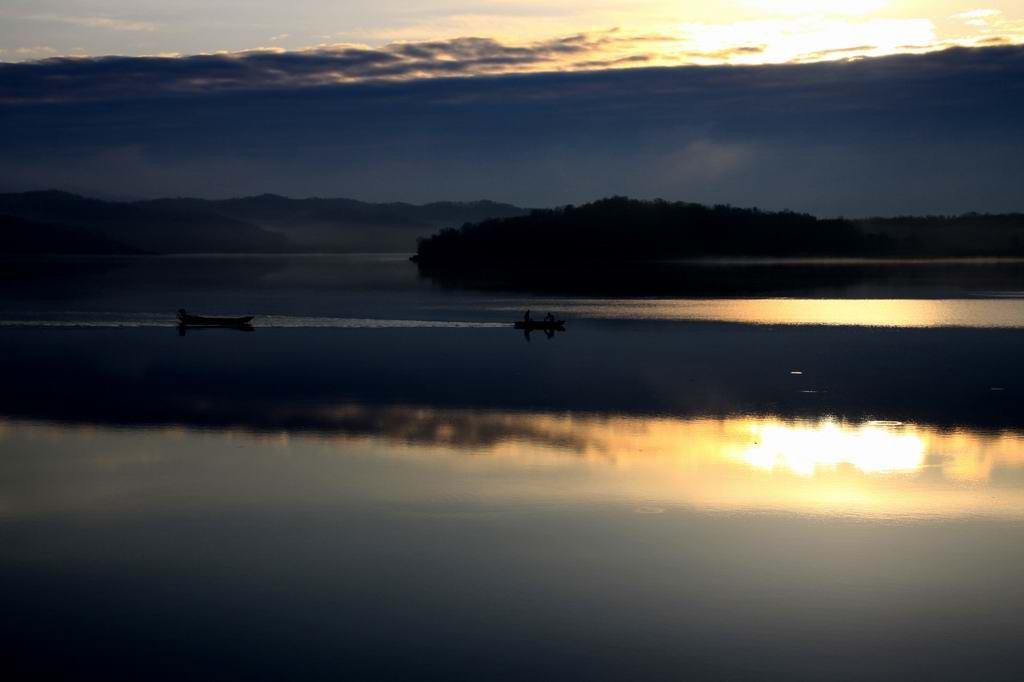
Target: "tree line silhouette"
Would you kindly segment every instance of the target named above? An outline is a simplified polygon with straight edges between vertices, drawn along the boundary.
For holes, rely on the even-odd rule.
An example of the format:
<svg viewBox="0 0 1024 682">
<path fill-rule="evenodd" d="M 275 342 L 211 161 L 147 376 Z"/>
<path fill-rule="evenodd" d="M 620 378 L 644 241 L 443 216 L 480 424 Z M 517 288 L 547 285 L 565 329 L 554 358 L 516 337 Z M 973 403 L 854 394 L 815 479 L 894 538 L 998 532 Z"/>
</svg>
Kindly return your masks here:
<svg viewBox="0 0 1024 682">
<path fill-rule="evenodd" d="M 424 265 L 452 267 L 494 266 L 504 264 L 572 265 L 581 263 L 665 260 L 708 257 L 875 257 L 1024 255 L 1024 215 L 985 216 L 974 214 L 956 217 L 879 218 L 856 221 L 842 218 L 826 219 L 790 211 L 774 212 L 723 205 L 714 206 L 661 200 L 645 201 L 616 196 L 583 205 L 531 211 L 528 215 L 485 220 L 442 231 L 419 242 L 415 260 Z"/>
<path fill-rule="evenodd" d="M 720 205 L 711 207 L 692 203 L 671 203 L 663 200 L 645 201 L 613 196 L 584 205 L 532 211 L 529 215 L 464 224 L 461 229 L 447 229 L 418 243 L 417 260 L 424 263 L 529 262 L 550 264 L 558 262 L 645 260 L 711 256 L 762 256 L 873 255 L 890 251 L 894 246 L 892 238 L 867 233 L 846 219 L 822 219 L 791 211 L 771 212 Z"/>
</svg>

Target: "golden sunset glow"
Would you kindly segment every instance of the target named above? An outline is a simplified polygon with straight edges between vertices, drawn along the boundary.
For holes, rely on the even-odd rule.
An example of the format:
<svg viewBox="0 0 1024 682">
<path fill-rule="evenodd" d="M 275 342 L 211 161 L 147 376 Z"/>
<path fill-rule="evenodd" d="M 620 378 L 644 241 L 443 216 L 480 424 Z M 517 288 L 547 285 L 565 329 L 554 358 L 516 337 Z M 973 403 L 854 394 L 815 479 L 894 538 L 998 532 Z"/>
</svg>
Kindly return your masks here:
<svg viewBox="0 0 1024 682">
<path fill-rule="evenodd" d="M 740 4 L 755 10 L 794 14 L 834 13 L 853 14 L 864 14 L 881 9 L 891 4 L 890 0 L 743 0 Z"/>
<path fill-rule="evenodd" d="M 806 478 L 850 470 L 865 475 L 919 474 L 932 468 L 950 481 L 983 483 L 999 467 L 1024 467 L 1024 434 L 1013 432 L 986 433 L 964 429 L 947 430 L 879 420 L 857 423 L 834 420 L 786 420 L 768 417 L 741 417 L 725 419 L 689 419 L 474 412 L 392 408 L 376 422 L 390 441 L 484 451 L 491 455 L 519 457 L 546 451 L 555 456 L 569 455 L 626 469 L 650 461 L 670 462 L 682 468 L 712 464 L 740 465 L 756 471 L 786 473 Z M 340 413 L 350 416 L 366 409 L 348 405 Z"/>
<path fill-rule="evenodd" d="M 939 327 L 1024 328 L 1024 298 L 942 300 L 916 299 L 819 299 L 803 298 L 719 299 L 657 299 L 640 302 L 624 300 L 565 300 L 565 308 L 586 314 L 613 319 L 631 319 L 638 318 L 778 325 L 812 325 L 922 328 Z"/>
<path fill-rule="evenodd" d="M 708 509 L 770 509 L 841 515 L 954 516 L 968 514 L 1024 515 L 1024 487 L 994 485 L 994 473 L 1024 470 L 1024 433 L 944 429 L 881 421 L 853 423 L 829 419 L 797 421 L 765 417 L 695 419 L 484 414 L 474 416 L 477 431 L 506 431 L 507 437 L 475 446 L 465 433 L 439 432 L 440 445 L 491 455 L 486 459 L 471 458 L 466 466 L 487 467 L 493 460 L 511 466 L 575 469 L 584 464 L 587 474 L 581 478 L 579 494 L 605 496 L 661 505 L 685 505 Z M 425 443 L 405 452 L 417 453 Z"/>
<path fill-rule="evenodd" d="M 167 447 L 139 447 L 153 434 L 91 427 L 72 429 L 16 422 L 0 423 L 0 442 L 26 436 L 38 443 L 65 439 L 73 448 L 78 466 L 95 468 L 98 477 L 140 475 L 151 485 L 152 469 L 183 466 L 194 457 L 198 468 L 215 459 L 210 453 L 245 452 L 244 470 L 274 469 L 271 462 L 285 452 L 310 458 L 321 494 L 332 495 L 332 460 L 343 452 L 375 461 L 408 460 L 425 473 L 422 480 L 409 480 L 394 493 L 406 497 L 440 495 L 453 478 L 482 498 L 544 499 L 551 496 L 570 501 L 608 501 L 646 507 L 686 506 L 706 510 L 770 510 L 831 515 L 904 516 L 1024 515 L 1024 485 L 998 484 L 1024 471 L 1024 432 L 986 432 L 968 429 L 946 429 L 884 421 L 853 423 L 834 419 L 789 420 L 767 417 L 696 419 L 447 410 L 407 407 L 373 408 L 351 405 L 322 411 L 318 418 L 337 422 L 337 433 L 207 433 L 177 428 L 160 430 Z M 82 485 L 67 494 L 77 502 L 106 490 L 102 484 L 95 492 Z M 21 506 L 16 492 L 10 489 L 1 501 L 11 513 Z"/>
<path fill-rule="evenodd" d="M 893 425 L 871 423 L 855 426 L 826 421 L 811 425 L 758 422 L 750 426 L 756 443 L 741 453 L 739 458 L 753 467 L 769 471 L 781 469 L 804 476 L 813 476 L 821 469 L 834 470 L 841 466 L 847 465 L 868 474 L 885 474 L 913 472 L 920 470 L 925 465 L 927 443 L 922 437 L 912 432 L 904 432 Z"/>
<path fill-rule="evenodd" d="M 589 68 L 596 61 L 626 66 L 695 64 L 757 64 L 845 59 L 913 52 L 924 52 L 956 46 L 976 46 L 1024 42 L 1024 13 L 1016 3 L 1002 1 L 980 6 L 954 1 L 888 0 L 735 0 L 703 6 L 690 3 L 640 2 L 613 9 L 591 3 L 569 3 L 556 13 L 539 12 L 537 6 L 528 2 L 499 3 L 508 12 L 490 12 L 500 5 L 486 5 L 470 15 L 459 13 L 377 30 L 374 45 L 395 41 L 411 42 L 447 39 L 462 35 L 490 36 L 507 44 L 539 45 L 556 38 L 582 33 L 592 38 L 588 55 L 554 56 L 549 66 L 538 65 L 528 70 L 543 70 L 557 64 L 559 68 Z"/>
<path fill-rule="evenodd" d="M 570 0 L 555 7 L 532 0 L 498 0 L 472 4 L 441 2 L 418 8 L 386 0 L 374 6 L 348 6 L 323 0 L 298 0 L 285 16 L 269 8 L 253 8 L 249 22 L 223 30 L 227 18 L 217 6 L 206 7 L 183 28 L 184 17 L 165 11 L 148 13 L 141 7 L 132 13 L 111 14 L 108 4 L 86 1 L 78 12 L 5 16 L 10 27 L 19 29 L 0 50 L 0 60 L 16 61 L 66 55 L 132 54 L 177 55 L 254 50 L 291 51 L 358 48 L 377 49 L 401 44 L 469 38 L 490 38 L 512 48 L 537 52 L 538 58 L 488 66 L 487 72 L 518 72 L 690 64 L 753 64 L 828 60 L 935 50 L 951 47 L 1024 43 L 1024 13 L 1019 3 L 999 0 L 981 5 L 953 0 L 733 0 L 713 4 L 640 0 L 626 6 Z M 584 35 L 586 49 L 567 52 L 557 48 L 558 41 Z"/>
</svg>

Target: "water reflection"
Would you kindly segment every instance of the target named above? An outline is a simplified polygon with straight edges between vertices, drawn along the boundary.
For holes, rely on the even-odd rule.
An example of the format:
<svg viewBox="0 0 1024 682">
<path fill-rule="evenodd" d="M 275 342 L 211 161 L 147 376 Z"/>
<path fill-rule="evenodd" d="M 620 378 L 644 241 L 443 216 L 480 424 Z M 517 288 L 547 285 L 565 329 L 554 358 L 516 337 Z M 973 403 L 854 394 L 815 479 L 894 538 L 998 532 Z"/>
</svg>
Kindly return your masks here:
<svg viewBox="0 0 1024 682">
<path fill-rule="evenodd" d="M 148 430 L 58 426 L 20 421 L 0 422 L 2 505 L 6 514 L 46 501 L 66 507 L 121 498 L 139 505 L 142 489 L 149 500 L 174 499 L 184 484 L 201 504 L 223 504 L 225 499 L 247 498 L 252 504 L 330 501 L 341 495 L 374 495 L 387 488 L 389 497 L 405 501 L 471 498 L 501 502 L 524 500 L 562 505 L 582 502 L 627 504 L 639 509 L 685 506 L 706 510 L 771 510 L 815 514 L 871 516 L 1024 516 L 1024 432 L 995 432 L 882 422 L 852 423 L 833 419 L 793 420 L 756 416 L 709 419 L 437 409 L 419 407 L 346 405 L 320 409 L 318 432 L 199 431 L 177 428 Z M 361 470 L 359 491 L 351 489 L 354 470 Z"/>
<path fill-rule="evenodd" d="M 608 319 L 619 319 L 683 321 L 710 321 L 766 325 L 809 325 L 920 328 L 953 327 L 984 328 L 1024 328 L 1024 300 L 1018 292 L 987 292 L 992 298 L 956 299 L 831 299 L 769 298 L 671 299 L 649 300 L 621 299 L 559 301 L 554 305 L 580 316 Z"/>
<path fill-rule="evenodd" d="M 739 454 L 740 459 L 754 467 L 767 470 L 785 469 L 801 476 L 812 476 L 822 469 L 834 469 L 847 465 L 865 473 L 886 474 L 918 471 L 926 462 L 927 446 L 926 439 L 914 432 L 901 429 L 899 423 L 883 424 L 878 422 L 859 425 L 849 425 L 827 420 L 816 424 L 756 422 L 750 426 L 756 443 Z"/>
<path fill-rule="evenodd" d="M 990 479 L 995 469 L 1024 467 L 1024 432 L 947 429 L 875 420 L 857 424 L 830 418 L 813 420 L 750 416 L 721 419 L 527 413 L 397 407 L 373 408 L 351 405 L 322 411 L 320 423 L 332 423 L 346 435 L 331 437 L 376 436 L 409 445 L 432 445 L 504 455 L 548 451 L 552 457 L 571 455 L 623 465 L 658 459 L 679 464 L 740 462 L 756 470 L 791 473 L 805 478 L 849 468 L 864 474 L 922 473 L 925 469 L 936 469 L 948 480 L 981 482 Z"/>
<path fill-rule="evenodd" d="M 1022 666 L 1020 566 L 1024 561 L 1024 419 L 1016 396 L 1024 385 L 1020 328 L 883 328 L 870 325 L 940 326 L 975 316 L 980 326 L 1021 326 L 1017 299 L 991 309 L 989 299 L 952 314 L 970 295 L 1020 290 L 1020 266 L 958 271 L 880 267 L 868 280 L 852 270 L 808 280 L 806 269 L 721 269 L 708 284 L 663 278 L 670 301 L 582 301 L 608 310 L 607 321 L 573 314 L 572 334 L 527 346 L 506 324 L 526 308 L 564 310 L 552 300 L 431 288 L 404 259 L 379 263 L 331 259 L 127 259 L 121 264 L 79 261 L 30 271 L 0 267 L 0 317 L 21 323 L 0 330 L 0 598 L 8 678 L 129 679 L 316 679 L 818 679 L 856 675 L 874 679 L 1017 679 Z M 206 333 L 180 340 L 171 329 L 145 328 L 190 300 L 210 309 L 280 314 L 256 334 Z M 848 304 L 752 300 L 810 286 L 830 298 L 863 298 Z M 645 321 L 656 314 L 770 322 L 758 325 Z M 746 300 L 694 301 L 719 288 Z M 45 321 L 86 325 L 43 329 Z"/>
</svg>

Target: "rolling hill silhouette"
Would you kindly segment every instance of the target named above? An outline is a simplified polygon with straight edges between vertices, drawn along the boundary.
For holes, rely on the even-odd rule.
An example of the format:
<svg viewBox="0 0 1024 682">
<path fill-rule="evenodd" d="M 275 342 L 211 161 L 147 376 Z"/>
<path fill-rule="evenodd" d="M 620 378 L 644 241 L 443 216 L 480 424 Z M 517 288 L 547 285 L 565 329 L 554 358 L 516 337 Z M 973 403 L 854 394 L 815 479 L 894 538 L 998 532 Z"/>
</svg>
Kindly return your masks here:
<svg viewBox="0 0 1024 682">
<path fill-rule="evenodd" d="M 531 210 L 497 202 L 371 203 L 341 198 L 294 199 L 272 194 L 221 200 L 173 198 L 126 202 L 100 200 L 53 190 L 0 194 L 0 253 L 344 253 L 367 252 L 416 253 L 415 259 L 426 270 L 465 271 L 545 266 L 569 269 L 582 264 L 605 262 L 632 263 L 708 257 L 865 257 L 869 258 L 1024 257 L 1024 217 L 1021 213 L 853 219 L 824 219 L 801 213 L 613 197 L 578 206 Z"/>
<path fill-rule="evenodd" d="M 526 213 L 525 209 L 493 202 L 440 202 L 423 205 L 400 203 L 375 204 L 347 199 L 292 199 L 270 194 L 227 200 L 176 198 L 129 202 L 104 201 L 59 191 L 0 194 L 0 216 L 4 216 L 5 252 L 78 252 L 121 253 L 129 252 L 182 253 L 411 252 L 417 240 L 447 225 Z M 92 246 L 83 246 L 86 233 L 93 238 Z M 32 233 L 48 233 L 49 239 L 33 237 Z"/>
</svg>

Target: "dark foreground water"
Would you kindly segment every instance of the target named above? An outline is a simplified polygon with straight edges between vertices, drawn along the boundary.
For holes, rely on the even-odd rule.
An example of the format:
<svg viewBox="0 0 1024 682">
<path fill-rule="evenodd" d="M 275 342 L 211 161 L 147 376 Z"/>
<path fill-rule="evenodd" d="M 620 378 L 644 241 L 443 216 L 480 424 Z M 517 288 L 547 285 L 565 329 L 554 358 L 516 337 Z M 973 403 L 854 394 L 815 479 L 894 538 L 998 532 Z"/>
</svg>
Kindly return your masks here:
<svg viewBox="0 0 1024 682">
<path fill-rule="evenodd" d="M 723 298 L 681 286 L 677 296 L 641 299 L 448 289 L 417 277 L 415 267 L 396 257 L 16 260 L 0 272 L 0 642 L 7 679 L 132 679 L 1019 679 L 1024 666 L 1024 400 L 1024 281 L 1018 264 L 884 266 L 867 273 L 818 266 L 805 287 L 773 289 L 778 267 L 744 266 L 743 280 L 764 284 Z M 182 305 L 198 312 L 258 315 L 256 331 L 176 330 L 170 319 Z M 568 332 L 527 338 L 506 324 L 526 307 L 567 317 Z"/>
</svg>

